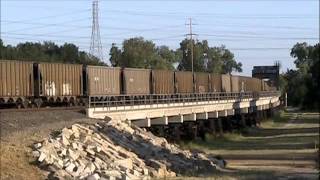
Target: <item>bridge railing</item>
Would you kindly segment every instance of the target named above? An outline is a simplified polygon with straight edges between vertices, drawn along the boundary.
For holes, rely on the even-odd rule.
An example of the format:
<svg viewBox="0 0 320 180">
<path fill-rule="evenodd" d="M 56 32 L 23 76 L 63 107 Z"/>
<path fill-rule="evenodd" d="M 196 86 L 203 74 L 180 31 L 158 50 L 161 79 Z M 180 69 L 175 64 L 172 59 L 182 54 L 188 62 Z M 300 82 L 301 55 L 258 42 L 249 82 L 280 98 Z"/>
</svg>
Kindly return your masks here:
<svg viewBox="0 0 320 180">
<path fill-rule="evenodd" d="M 209 103 L 213 101 L 218 101 L 216 102 L 225 101 L 232 101 L 237 102 L 253 100 L 260 98 L 276 96 L 280 96 L 280 93 L 277 91 L 264 91 L 262 92 L 220 92 L 206 93 L 202 93 L 170 94 L 158 94 L 156 95 L 152 94 L 148 95 L 128 95 L 106 96 L 90 96 L 89 99 L 88 107 L 91 108 L 104 107 L 108 108 L 113 107 L 130 106 L 145 105 L 149 105 L 158 104 L 156 105 L 165 104 L 181 103 L 184 105 L 188 103 L 194 103 L 199 104 L 205 102 Z"/>
</svg>

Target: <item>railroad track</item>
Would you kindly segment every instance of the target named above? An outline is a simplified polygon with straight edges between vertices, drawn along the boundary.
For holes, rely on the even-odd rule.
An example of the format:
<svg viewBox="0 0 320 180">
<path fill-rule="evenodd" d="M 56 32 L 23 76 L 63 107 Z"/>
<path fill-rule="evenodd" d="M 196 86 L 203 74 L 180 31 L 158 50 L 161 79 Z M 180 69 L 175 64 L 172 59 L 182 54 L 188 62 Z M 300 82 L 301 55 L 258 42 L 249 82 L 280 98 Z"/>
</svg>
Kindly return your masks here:
<svg viewBox="0 0 320 180">
<path fill-rule="evenodd" d="M 21 109 L 15 108 L 10 108 L 0 109 L 0 113 L 3 112 L 26 112 L 31 111 L 29 112 L 34 111 L 47 111 L 64 110 L 73 110 L 73 111 L 77 110 L 81 111 L 79 110 L 85 110 L 85 107 L 80 106 L 77 106 L 73 107 L 49 107 L 33 108 L 19 108 Z"/>
</svg>

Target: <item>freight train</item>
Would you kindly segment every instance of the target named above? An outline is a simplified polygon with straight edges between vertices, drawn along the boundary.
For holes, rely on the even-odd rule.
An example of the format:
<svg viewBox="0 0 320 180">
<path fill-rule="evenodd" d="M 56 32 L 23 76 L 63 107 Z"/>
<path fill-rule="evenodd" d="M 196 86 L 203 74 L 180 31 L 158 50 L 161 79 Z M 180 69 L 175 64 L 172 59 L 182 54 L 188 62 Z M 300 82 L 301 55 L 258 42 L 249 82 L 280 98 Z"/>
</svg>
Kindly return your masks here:
<svg viewBox="0 0 320 180">
<path fill-rule="evenodd" d="M 97 100 L 115 99 L 125 96 L 135 99 L 143 98 L 148 95 L 157 95 L 167 97 L 178 95 L 203 94 L 215 92 L 250 92 L 269 91 L 275 88 L 269 86 L 267 82 L 263 80 L 255 78 L 240 76 L 236 76 L 225 74 L 213 74 L 196 72 L 161 70 L 126 68 L 99 66 L 87 66 L 76 64 L 46 63 L 37 63 L 26 61 L 4 60 L 0 60 L 0 108 L 11 103 L 23 108 L 32 107 L 39 107 L 52 104 L 81 105 L 85 105 L 88 101 L 88 97 L 93 97 Z"/>
</svg>

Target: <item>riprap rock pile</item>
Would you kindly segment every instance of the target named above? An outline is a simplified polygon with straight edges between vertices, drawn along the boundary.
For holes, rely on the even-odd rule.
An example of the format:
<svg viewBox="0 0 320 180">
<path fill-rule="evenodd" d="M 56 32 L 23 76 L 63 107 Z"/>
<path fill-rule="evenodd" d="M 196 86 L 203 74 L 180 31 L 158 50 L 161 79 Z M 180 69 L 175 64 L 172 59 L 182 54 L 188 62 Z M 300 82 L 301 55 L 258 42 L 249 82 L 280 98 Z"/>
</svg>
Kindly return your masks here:
<svg viewBox="0 0 320 180">
<path fill-rule="evenodd" d="M 217 164 L 223 164 L 219 160 L 202 153 L 193 153 L 189 151 L 179 149 L 178 146 L 168 143 L 166 139 L 155 136 L 153 134 L 135 126 L 130 126 L 128 123 L 111 121 L 107 123 L 105 122 L 93 125 L 85 125 L 75 124 L 68 128 L 64 128 L 59 134 L 53 135 L 41 142 L 34 145 L 35 149 L 33 153 L 42 166 L 49 166 L 52 172 L 54 177 L 63 179 L 67 178 L 86 179 L 94 180 L 99 179 L 148 179 L 152 177 L 158 178 L 169 177 L 174 177 L 178 174 L 193 174 L 211 171 L 217 168 Z"/>
</svg>

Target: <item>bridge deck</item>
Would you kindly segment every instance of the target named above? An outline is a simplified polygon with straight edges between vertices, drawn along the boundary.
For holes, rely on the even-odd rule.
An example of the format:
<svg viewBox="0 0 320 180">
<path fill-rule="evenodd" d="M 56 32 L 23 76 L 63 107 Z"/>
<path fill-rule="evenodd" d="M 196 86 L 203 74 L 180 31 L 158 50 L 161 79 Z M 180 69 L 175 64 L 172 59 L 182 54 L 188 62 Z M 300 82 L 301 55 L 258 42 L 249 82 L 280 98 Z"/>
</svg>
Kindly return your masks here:
<svg viewBox="0 0 320 180">
<path fill-rule="evenodd" d="M 146 98 L 142 100 L 135 101 L 130 99 L 118 100 L 112 102 L 100 101 L 95 101 L 91 99 L 90 105 L 87 111 L 88 117 L 102 119 L 108 118 L 122 121 L 127 120 L 134 122 L 140 126 L 147 126 L 172 123 L 182 123 L 185 121 L 195 121 L 199 119 L 203 119 L 223 117 L 233 115 L 237 113 L 250 113 L 276 107 L 280 104 L 278 92 L 265 92 L 257 95 L 250 93 L 218 93 L 218 95 L 199 96 L 191 97 L 183 97 L 179 99 L 176 97 L 169 99 L 163 102 L 156 99 L 150 99 Z M 162 102 L 160 103 L 154 103 L 156 102 Z"/>
</svg>

